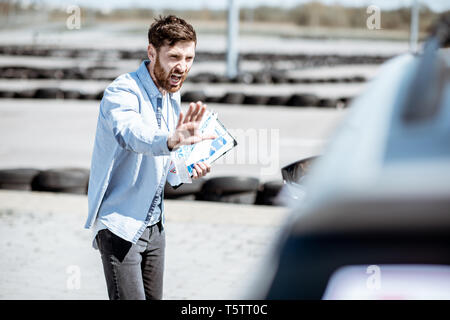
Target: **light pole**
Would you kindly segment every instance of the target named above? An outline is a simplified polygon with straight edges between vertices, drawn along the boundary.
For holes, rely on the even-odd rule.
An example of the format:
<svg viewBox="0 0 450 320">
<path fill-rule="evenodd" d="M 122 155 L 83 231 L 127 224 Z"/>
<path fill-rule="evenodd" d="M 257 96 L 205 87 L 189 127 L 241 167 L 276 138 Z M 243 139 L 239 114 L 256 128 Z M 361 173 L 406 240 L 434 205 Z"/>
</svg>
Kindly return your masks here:
<svg viewBox="0 0 450 320">
<path fill-rule="evenodd" d="M 418 2 L 417 0 L 413 0 L 411 11 L 411 19 L 410 40 L 410 49 L 412 53 L 417 53 L 418 43 L 419 21 L 419 7 Z"/>
<path fill-rule="evenodd" d="M 239 34 L 239 6 L 237 2 L 239 0 L 228 0 L 228 21 L 227 28 L 228 26 L 227 49 L 227 76 L 230 80 L 236 77 L 238 73 L 238 53 L 237 42 Z"/>
</svg>

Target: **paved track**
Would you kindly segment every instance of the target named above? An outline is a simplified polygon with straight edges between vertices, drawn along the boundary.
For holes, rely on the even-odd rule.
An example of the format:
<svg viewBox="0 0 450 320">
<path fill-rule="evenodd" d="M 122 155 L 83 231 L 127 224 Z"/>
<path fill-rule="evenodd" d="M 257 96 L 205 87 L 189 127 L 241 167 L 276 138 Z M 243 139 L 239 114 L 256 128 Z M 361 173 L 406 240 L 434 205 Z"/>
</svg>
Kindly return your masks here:
<svg viewBox="0 0 450 320">
<path fill-rule="evenodd" d="M 13 191 L 0 191 L 0 276 L 0 299 L 108 299 L 99 252 L 90 247 L 91 231 L 82 228 L 86 218 L 87 200 L 85 196 L 61 194 Z M 166 269 L 164 281 L 164 299 L 234 299 L 245 298 L 251 289 L 255 272 L 262 267 L 287 214 L 285 208 L 202 202 L 166 200 Z"/>
</svg>

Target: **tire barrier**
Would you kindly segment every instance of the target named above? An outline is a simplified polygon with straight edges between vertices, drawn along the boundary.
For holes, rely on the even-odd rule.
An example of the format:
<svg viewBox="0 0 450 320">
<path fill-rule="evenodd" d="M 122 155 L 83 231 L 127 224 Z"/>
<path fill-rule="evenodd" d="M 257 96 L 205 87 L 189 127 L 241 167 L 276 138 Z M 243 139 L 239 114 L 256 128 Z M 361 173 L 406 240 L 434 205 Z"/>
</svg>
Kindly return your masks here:
<svg viewBox="0 0 450 320">
<path fill-rule="evenodd" d="M 199 83 L 229 83 L 252 84 L 281 84 L 285 83 L 300 84 L 329 83 L 358 83 L 368 81 L 363 75 L 357 75 L 349 77 L 308 78 L 294 77 L 290 77 L 280 70 L 267 71 L 269 72 L 242 73 L 233 79 L 229 79 L 224 75 L 212 73 L 202 73 L 191 75 L 187 78 L 186 82 Z M 96 80 L 113 81 L 120 73 L 115 74 L 113 68 L 97 66 L 81 69 L 77 67 L 73 68 L 57 68 L 43 69 L 28 67 L 7 66 L 5 67 L 0 67 L 0 78 L 7 79 L 45 79 L 68 80 Z"/>
<path fill-rule="evenodd" d="M 283 182 L 280 180 L 276 180 L 274 181 L 270 181 L 265 183 L 261 185 L 257 193 L 255 204 L 260 205 L 279 205 L 282 204 L 278 202 L 277 197 L 279 193 L 283 186 Z"/>
<path fill-rule="evenodd" d="M 283 185 L 282 181 L 270 181 L 260 185 L 258 178 L 247 177 L 228 176 L 207 179 L 203 178 L 192 180 L 192 183 L 183 185 L 175 189 L 166 183 L 164 190 L 164 198 L 175 200 L 196 200 L 211 201 L 246 204 L 267 205 L 283 205 L 277 201 L 277 196 Z M 69 193 L 86 195 L 88 190 L 89 174 L 89 170 L 81 168 L 63 168 L 42 170 L 31 168 L 0 169 L 0 189 L 48 192 Z"/>
<path fill-rule="evenodd" d="M 190 76 L 187 78 L 187 82 L 200 83 L 229 83 L 252 84 L 283 84 L 287 83 L 298 84 L 308 84 L 331 83 L 355 83 L 366 82 L 367 80 L 363 75 L 357 75 L 350 77 L 339 77 L 317 78 L 308 78 L 290 77 L 281 72 L 271 71 L 273 72 L 261 73 L 245 73 L 239 74 L 235 79 L 229 79 L 222 75 L 208 73 L 204 73 Z"/>
<path fill-rule="evenodd" d="M 313 94 L 303 93 L 301 94 L 297 93 L 289 95 L 276 95 L 274 96 L 262 94 L 252 94 L 254 93 L 245 94 L 241 92 L 227 92 L 220 96 L 208 96 L 202 91 L 187 91 L 182 94 L 181 101 L 187 103 L 199 101 L 203 101 L 209 103 L 220 103 L 240 105 L 256 105 L 279 106 L 302 107 L 312 107 L 329 108 L 346 107 L 351 98 L 347 97 L 340 97 L 339 99 L 319 97 Z M 93 92 L 81 92 L 77 90 L 64 90 L 57 88 L 37 88 L 18 91 L 0 90 L 0 98 L 43 99 L 69 99 L 92 100 L 100 101 L 103 96 L 103 91 Z"/>
<path fill-rule="evenodd" d="M 105 74 L 105 70 L 111 72 L 111 68 L 97 67 L 92 67 L 84 69 L 77 68 L 50 68 L 46 69 L 29 67 L 13 66 L 7 66 L 5 67 L 0 67 L 0 77 L 4 79 L 45 79 L 68 80 L 107 80 L 112 81 L 116 77 Z"/>
<path fill-rule="evenodd" d="M 19 168 L 15 169 L 6 169 L 0 170 L 0 189 L 21 190 L 31 190 L 32 181 L 41 171 L 37 169 L 29 168 Z"/>
<path fill-rule="evenodd" d="M 123 50 L 99 49 L 95 50 L 89 49 L 59 48 L 50 46 L 2 45 L 0 48 L 0 55 L 29 56 L 79 58 L 85 58 L 103 60 L 106 56 L 113 59 L 130 60 L 140 60 L 147 59 L 147 52 L 144 50 Z M 346 64 L 380 64 L 391 58 L 393 55 L 349 55 L 327 54 L 290 54 L 268 53 L 239 53 L 239 61 L 259 61 L 271 63 L 279 61 L 294 61 L 298 62 L 303 66 L 339 65 Z M 226 57 L 224 52 L 213 52 L 197 51 L 195 61 L 225 61 Z"/>
<path fill-rule="evenodd" d="M 53 169 L 42 171 L 35 176 L 31 184 L 32 191 L 40 191 L 59 192 L 79 194 L 87 194 L 89 175 L 89 170 L 78 168 L 64 168 L 60 169 Z"/>
<path fill-rule="evenodd" d="M 171 187 L 167 182 L 164 189 L 164 198 L 167 199 L 193 200 L 195 200 L 196 196 L 201 190 L 202 186 L 205 181 L 204 177 L 199 179 L 192 180 L 192 183 L 186 183 L 175 189 Z"/>
<path fill-rule="evenodd" d="M 211 178 L 203 183 L 201 190 L 196 196 L 196 200 L 212 201 L 247 204 L 254 204 L 259 185 L 259 181 L 257 178 L 233 176 L 231 177 L 221 177 Z"/>
</svg>

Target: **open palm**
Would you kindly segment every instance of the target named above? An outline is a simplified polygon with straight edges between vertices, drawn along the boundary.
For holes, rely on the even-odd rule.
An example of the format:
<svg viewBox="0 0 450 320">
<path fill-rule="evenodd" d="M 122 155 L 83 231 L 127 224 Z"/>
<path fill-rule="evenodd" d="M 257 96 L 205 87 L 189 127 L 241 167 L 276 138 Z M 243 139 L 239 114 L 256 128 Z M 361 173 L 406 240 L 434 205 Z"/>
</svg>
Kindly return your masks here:
<svg viewBox="0 0 450 320">
<path fill-rule="evenodd" d="M 183 145 L 189 145 L 197 143 L 206 140 L 210 139 L 214 139 L 217 137 L 214 135 L 202 135 L 199 129 L 203 116 L 206 110 L 206 106 L 200 101 L 196 103 L 191 103 L 185 117 L 181 111 L 177 125 L 175 131 L 169 138 L 167 143 L 170 150 L 174 150 Z"/>
</svg>

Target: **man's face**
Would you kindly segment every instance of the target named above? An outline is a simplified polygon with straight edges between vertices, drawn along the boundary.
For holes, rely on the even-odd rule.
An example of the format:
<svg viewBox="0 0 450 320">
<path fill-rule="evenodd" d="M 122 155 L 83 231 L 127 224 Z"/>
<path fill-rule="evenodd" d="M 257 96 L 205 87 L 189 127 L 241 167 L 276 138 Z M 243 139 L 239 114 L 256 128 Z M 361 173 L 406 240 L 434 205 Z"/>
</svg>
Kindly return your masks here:
<svg viewBox="0 0 450 320">
<path fill-rule="evenodd" d="M 158 87 L 168 92 L 173 93 L 180 89 L 192 66 L 195 55 L 195 43 L 192 41 L 181 41 L 172 46 L 164 45 L 157 50 L 151 45 L 148 46 L 148 55 L 151 62 L 149 66 L 149 70 L 152 77 Z"/>
</svg>

